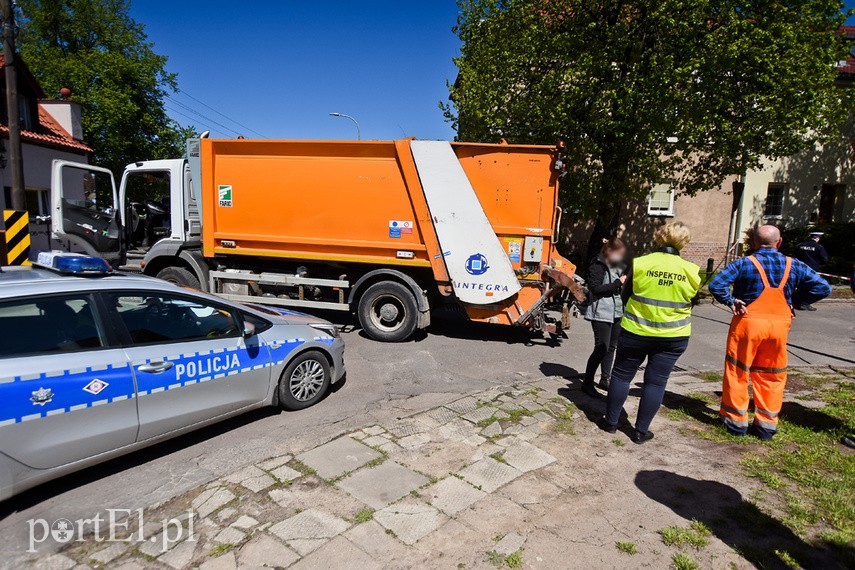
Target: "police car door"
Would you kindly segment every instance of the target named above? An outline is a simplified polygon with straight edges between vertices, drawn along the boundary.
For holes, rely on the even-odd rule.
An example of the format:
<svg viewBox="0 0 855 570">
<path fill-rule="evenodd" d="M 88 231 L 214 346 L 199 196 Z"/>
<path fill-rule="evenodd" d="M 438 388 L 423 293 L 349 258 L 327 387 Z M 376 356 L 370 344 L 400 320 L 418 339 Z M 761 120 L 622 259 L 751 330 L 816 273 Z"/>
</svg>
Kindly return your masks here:
<svg viewBox="0 0 855 570">
<path fill-rule="evenodd" d="M 51 248 L 105 258 L 115 266 L 122 263 L 123 252 L 119 199 L 112 173 L 107 169 L 69 161 L 54 160 L 52 164 L 51 193 Z"/>
<path fill-rule="evenodd" d="M 41 296 L 0 302 L 0 329 L 6 331 L 0 348 L 0 452 L 29 467 L 43 469 L 61 466 L 135 443 L 138 426 L 134 384 L 128 361 L 123 350 L 109 339 L 104 322 L 91 294 L 62 294 Z"/>
<path fill-rule="evenodd" d="M 110 292 L 111 302 L 128 335 L 126 353 L 131 363 L 137 384 L 140 424 L 139 441 L 149 439 L 261 403 L 268 396 L 270 387 L 270 352 L 257 335 L 245 338 L 239 317 L 233 309 L 201 297 L 157 291 Z"/>
</svg>

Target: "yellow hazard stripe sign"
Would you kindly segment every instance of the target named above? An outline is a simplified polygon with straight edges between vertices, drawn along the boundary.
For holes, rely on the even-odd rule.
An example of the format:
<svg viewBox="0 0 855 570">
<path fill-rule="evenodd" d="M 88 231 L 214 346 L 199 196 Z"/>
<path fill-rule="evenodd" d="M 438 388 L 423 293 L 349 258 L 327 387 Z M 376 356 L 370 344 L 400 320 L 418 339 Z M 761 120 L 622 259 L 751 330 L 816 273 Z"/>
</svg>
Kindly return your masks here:
<svg viewBox="0 0 855 570">
<path fill-rule="evenodd" d="M 12 210 L 3 210 L 4 233 L 5 251 L 5 259 L 0 260 L 3 265 L 30 265 L 29 256 L 31 242 L 28 225 L 29 221 L 29 216 L 27 211 Z"/>
</svg>

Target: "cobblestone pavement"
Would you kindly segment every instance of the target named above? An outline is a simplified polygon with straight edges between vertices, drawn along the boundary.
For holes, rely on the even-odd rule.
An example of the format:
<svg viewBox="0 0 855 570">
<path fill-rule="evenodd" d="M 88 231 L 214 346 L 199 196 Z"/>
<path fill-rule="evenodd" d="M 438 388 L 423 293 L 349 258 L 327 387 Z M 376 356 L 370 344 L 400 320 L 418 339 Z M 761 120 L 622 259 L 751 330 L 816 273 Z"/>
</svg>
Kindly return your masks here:
<svg viewBox="0 0 855 570">
<path fill-rule="evenodd" d="M 591 400 L 558 376 L 496 387 L 385 425 L 370 425 L 313 448 L 256 462 L 163 504 L 155 505 L 127 518 L 129 542 L 98 541 L 91 533 L 46 558 L 5 560 L 6 565 L 58 569 L 110 567 L 125 570 L 196 567 L 206 570 L 271 567 L 316 568 L 551 568 L 668 567 L 676 550 L 664 544 L 658 530 L 670 525 L 688 527 L 690 519 L 726 509 L 752 492 L 751 481 L 739 475 L 739 457 L 710 442 L 694 438 L 663 413 L 655 420 L 656 440 L 639 447 L 630 442 L 627 429 L 611 435 L 600 431 L 590 422 L 602 409 L 603 401 Z M 710 545 L 693 555 L 703 568 L 749 568 L 732 545 L 710 536 Z M 669 387 L 672 397 L 699 392 L 714 393 L 721 384 L 686 375 L 672 378 Z M 631 542 L 638 554 L 631 555 L 615 547 L 620 542 Z M 626 409 L 632 418 L 637 398 L 631 396 Z"/>
</svg>

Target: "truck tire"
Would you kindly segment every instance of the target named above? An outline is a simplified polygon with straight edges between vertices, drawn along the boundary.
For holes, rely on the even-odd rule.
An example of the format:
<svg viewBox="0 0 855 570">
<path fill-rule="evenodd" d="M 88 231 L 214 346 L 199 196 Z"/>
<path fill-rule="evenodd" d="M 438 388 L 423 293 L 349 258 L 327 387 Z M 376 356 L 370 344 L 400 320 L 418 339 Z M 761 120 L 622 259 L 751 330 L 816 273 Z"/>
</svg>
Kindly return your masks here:
<svg viewBox="0 0 855 570">
<path fill-rule="evenodd" d="M 400 283 L 392 281 L 383 281 L 370 286 L 359 299 L 357 315 L 363 329 L 372 339 L 387 342 L 399 342 L 408 339 L 417 328 L 419 318 L 417 301 L 408 287 Z"/>
<path fill-rule="evenodd" d="M 323 398 L 329 388 L 331 380 L 331 374 L 329 362 L 323 354 L 316 350 L 309 350 L 299 355 L 290 362 L 283 372 L 278 385 L 279 405 L 287 410 L 295 411 L 307 408 L 313 405 Z"/>
<path fill-rule="evenodd" d="M 181 267 L 166 267 L 158 272 L 156 277 L 162 280 L 181 286 L 201 290 L 201 285 L 199 280 L 195 274 L 189 270 Z"/>
</svg>

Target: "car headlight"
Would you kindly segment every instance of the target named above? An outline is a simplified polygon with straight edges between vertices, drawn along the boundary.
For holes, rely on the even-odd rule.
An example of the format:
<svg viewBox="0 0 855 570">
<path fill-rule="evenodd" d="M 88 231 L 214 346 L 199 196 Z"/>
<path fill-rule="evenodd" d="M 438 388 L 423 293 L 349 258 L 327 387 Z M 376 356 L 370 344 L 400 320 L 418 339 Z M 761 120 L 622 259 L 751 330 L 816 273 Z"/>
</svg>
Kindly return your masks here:
<svg viewBox="0 0 855 570">
<path fill-rule="evenodd" d="M 334 338 L 338 338 L 340 335 L 338 328 L 334 325 L 329 323 L 313 323 L 309 325 L 309 326 L 317 330 L 321 331 Z"/>
</svg>

